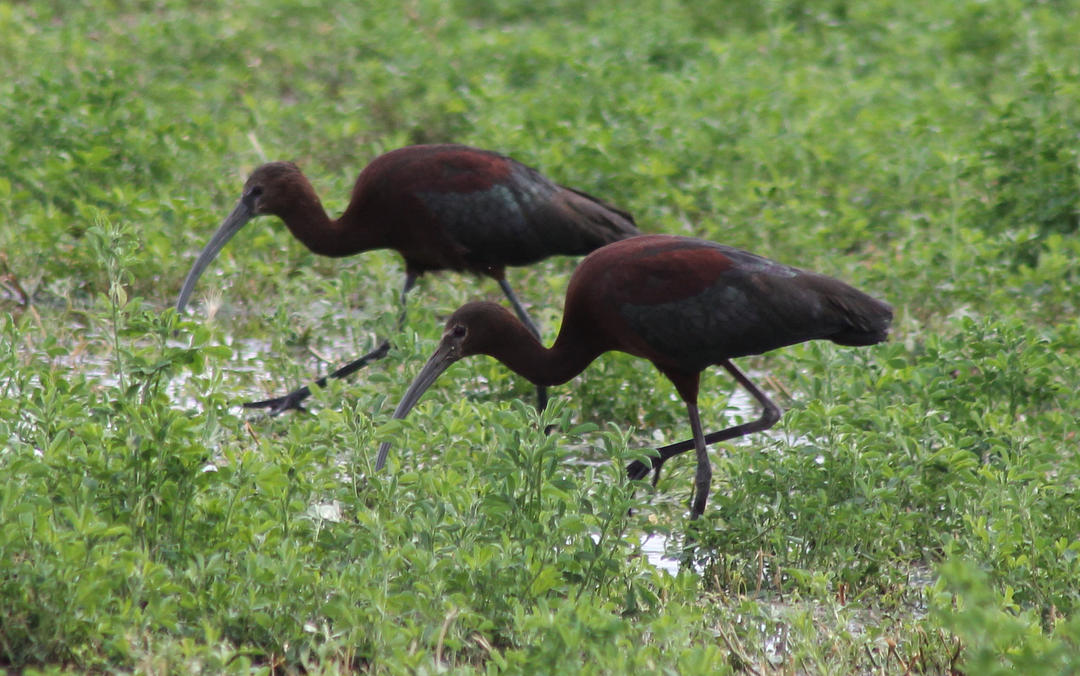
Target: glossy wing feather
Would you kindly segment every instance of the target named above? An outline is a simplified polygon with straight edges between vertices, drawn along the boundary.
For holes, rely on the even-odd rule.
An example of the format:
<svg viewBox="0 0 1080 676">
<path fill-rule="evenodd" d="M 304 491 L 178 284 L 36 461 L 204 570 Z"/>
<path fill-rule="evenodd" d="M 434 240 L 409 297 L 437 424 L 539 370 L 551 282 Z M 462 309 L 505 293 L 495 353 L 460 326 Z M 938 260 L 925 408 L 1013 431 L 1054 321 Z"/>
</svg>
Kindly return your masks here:
<svg viewBox="0 0 1080 676">
<path fill-rule="evenodd" d="M 649 236 L 632 239 L 601 250 L 583 263 L 567 294 L 585 299 L 575 313 L 606 317 L 603 340 L 610 347 L 648 358 L 662 368 L 692 374 L 726 359 L 755 354 L 813 339 L 828 339 L 845 344 L 871 344 L 885 339 L 892 314 L 891 307 L 838 280 L 785 265 L 734 248 L 700 240 L 665 236 Z"/>
<path fill-rule="evenodd" d="M 573 254 L 583 254 L 610 243 L 641 234 L 631 214 L 585 192 L 560 185 L 560 190 L 555 201 L 550 205 L 557 213 L 551 215 L 549 222 L 545 229 L 554 234 L 561 228 L 572 229 L 581 239 L 581 244 Z M 568 241 L 572 238 L 568 233 L 563 241 Z"/>
<path fill-rule="evenodd" d="M 489 186 L 465 192 L 423 192 L 418 194 L 429 211 L 435 215 L 449 236 L 466 250 L 466 257 L 474 267 L 529 264 L 553 255 L 581 255 L 619 239 L 639 234 L 628 214 L 584 193 L 558 186 L 533 169 L 506 158 L 510 165 L 505 178 Z"/>
</svg>

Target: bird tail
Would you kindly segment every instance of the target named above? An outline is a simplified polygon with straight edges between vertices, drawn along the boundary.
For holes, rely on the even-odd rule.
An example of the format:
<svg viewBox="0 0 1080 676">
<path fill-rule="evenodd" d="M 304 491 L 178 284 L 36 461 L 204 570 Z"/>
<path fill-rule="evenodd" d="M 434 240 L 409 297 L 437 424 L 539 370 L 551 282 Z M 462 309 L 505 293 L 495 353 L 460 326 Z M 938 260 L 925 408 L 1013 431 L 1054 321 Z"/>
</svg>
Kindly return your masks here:
<svg viewBox="0 0 1080 676">
<path fill-rule="evenodd" d="M 884 342 L 888 337 L 893 316 L 893 309 L 889 304 L 852 289 L 855 293 L 832 299 L 844 318 L 842 328 L 828 337 L 832 342 L 847 346 L 865 346 Z"/>
<path fill-rule="evenodd" d="M 593 233 L 602 240 L 597 246 L 641 234 L 636 226 L 633 216 L 628 212 L 580 190 L 564 186 L 559 186 L 566 194 L 566 201 L 567 205 L 597 227 L 593 228 Z"/>
</svg>

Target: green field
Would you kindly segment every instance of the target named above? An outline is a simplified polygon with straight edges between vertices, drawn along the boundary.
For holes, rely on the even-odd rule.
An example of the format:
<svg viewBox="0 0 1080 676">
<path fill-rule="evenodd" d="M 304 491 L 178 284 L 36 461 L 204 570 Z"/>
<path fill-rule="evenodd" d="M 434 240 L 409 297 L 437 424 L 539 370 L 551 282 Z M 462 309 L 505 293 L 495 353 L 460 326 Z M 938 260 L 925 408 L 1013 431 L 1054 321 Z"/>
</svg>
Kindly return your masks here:
<svg viewBox="0 0 1080 676">
<path fill-rule="evenodd" d="M 1055 674 L 1080 672 L 1080 104 L 1080 4 L 1066 0 L 834 0 L 569 2 L 565 0 L 473 0 L 346 3 L 316 0 L 224 3 L 173 0 L 66 3 L 33 0 L 0 4 L 0 557 L 0 673 L 422 673 Z M 633 212 L 642 231 L 701 236 L 844 279 L 896 307 L 893 339 L 870 349 L 810 343 L 739 361 L 787 412 L 774 430 L 713 448 L 713 493 L 703 520 L 687 521 L 694 458 L 671 460 L 656 490 L 626 482 L 623 466 L 649 448 L 690 437 L 685 409 L 669 382 L 644 361 L 611 353 L 553 394 L 543 418 L 534 411 L 532 386 L 486 356 L 452 366 L 404 422 L 387 423 L 395 403 L 437 342 L 446 316 L 469 299 L 503 300 L 495 282 L 452 273 L 426 276 L 409 298 L 407 330 L 393 335 L 403 263 L 389 250 L 336 260 L 312 255 L 273 217 L 247 225 L 205 273 L 183 318 L 170 309 L 195 255 L 238 198 L 246 175 L 264 160 L 294 160 L 307 172 L 331 215 L 341 213 L 356 175 L 376 154 L 408 144 L 449 141 L 495 149 Z M 396 334 L 391 355 L 356 376 L 316 391 L 305 412 L 264 419 L 238 406 L 302 385 Z M 558 331 L 571 257 L 508 273 L 550 343 Z M 721 368 L 703 377 L 701 406 L 707 431 L 756 416 Z M 674 576 L 641 549 L 647 535 L 688 564 Z M 393 440 L 389 472 L 371 472 L 378 443 Z"/>
</svg>

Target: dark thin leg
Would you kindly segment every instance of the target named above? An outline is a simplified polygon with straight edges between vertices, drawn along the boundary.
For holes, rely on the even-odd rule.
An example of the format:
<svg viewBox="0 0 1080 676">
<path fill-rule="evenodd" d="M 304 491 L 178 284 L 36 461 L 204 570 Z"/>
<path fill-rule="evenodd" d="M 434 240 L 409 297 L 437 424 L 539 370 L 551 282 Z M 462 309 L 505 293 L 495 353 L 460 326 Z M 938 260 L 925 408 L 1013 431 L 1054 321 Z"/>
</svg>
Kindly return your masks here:
<svg viewBox="0 0 1080 676">
<path fill-rule="evenodd" d="M 304 410 L 300 403 L 311 394 L 310 386 L 304 386 L 281 397 L 253 402 L 245 402 L 242 407 L 250 409 L 267 408 L 269 416 L 275 416 L 289 410 Z M 324 387 L 329 379 L 336 379 L 345 377 L 359 370 L 372 362 L 385 357 L 389 350 L 390 344 L 389 340 L 384 340 L 372 351 L 349 363 L 328 375 L 317 379 L 314 383 L 319 387 Z M 406 276 L 405 283 L 400 294 L 400 300 L 402 307 L 398 318 L 397 329 L 400 333 L 405 321 L 407 308 L 406 303 L 406 295 L 415 285 L 417 274 L 409 272 Z"/>
<path fill-rule="evenodd" d="M 697 460 L 697 464 L 691 513 L 691 520 L 695 520 L 703 514 L 706 504 L 711 485 L 712 471 L 703 434 L 697 405 L 693 403 L 687 403 Z"/>
<path fill-rule="evenodd" d="M 505 278 L 498 279 L 498 284 L 510 302 L 519 318 L 536 338 L 539 342 L 541 339 L 540 332 L 524 308 L 519 301 Z M 537 408 L 541 413 L 545 410 L 548 400 L 546 387 L 541 386 L 537 386 Z"/>
<path fill-rule="evenodd" d="M 782 410 L 775 404 L 736 367 L 729 361 L 725 361 L 720 364 L 756 399 L 762 404 L 763 410 L 760 419 L 704 435 L 704 443 L 708 445 L 765 430 L 773 426 L 781 418 Z M 656 485 L 662 465 L 668 459 L 695 447 L 695 441 L 691 439 L 666 446 L 658 449 L 658 455 L 652 458 L 651 467 L 639 461 L 635 461 L 626 468 L 630 480 L 644 479 L 651 471 L 655 472 L 652 484 Z"/>
<path fill-rule="evenodd" d="M 411 272 L 407 272 L 405 282 L 399 296 L 401 308 L 396 329 L 399 333 L 402 329 L 406 320 L 407 306 L 407 295 L 414 287 L 418 277 L 416 273 Z"/>
</svg>

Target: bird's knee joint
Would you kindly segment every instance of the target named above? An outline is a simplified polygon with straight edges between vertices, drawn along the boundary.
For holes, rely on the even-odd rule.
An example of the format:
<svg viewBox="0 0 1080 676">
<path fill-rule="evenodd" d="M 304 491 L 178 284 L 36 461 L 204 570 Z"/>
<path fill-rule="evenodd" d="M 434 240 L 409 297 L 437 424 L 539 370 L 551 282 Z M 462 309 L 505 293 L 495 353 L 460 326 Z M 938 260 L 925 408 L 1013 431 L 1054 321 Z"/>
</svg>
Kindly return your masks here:
<svg viewBox="0 0 1080 676">
<path fill-rule="evenodd" d="M 774 404 L 764 408 L 761 418 L 762 423 L 765 428 L 770 428 L 778 422 L 782 416 L 783 410 Z"/>
</svg>

